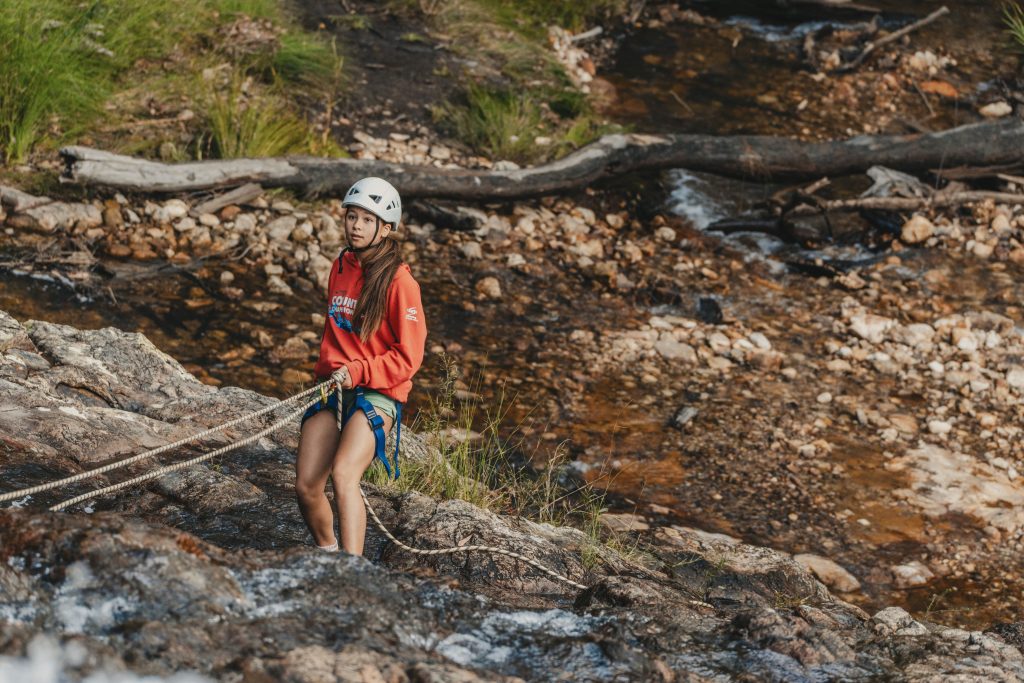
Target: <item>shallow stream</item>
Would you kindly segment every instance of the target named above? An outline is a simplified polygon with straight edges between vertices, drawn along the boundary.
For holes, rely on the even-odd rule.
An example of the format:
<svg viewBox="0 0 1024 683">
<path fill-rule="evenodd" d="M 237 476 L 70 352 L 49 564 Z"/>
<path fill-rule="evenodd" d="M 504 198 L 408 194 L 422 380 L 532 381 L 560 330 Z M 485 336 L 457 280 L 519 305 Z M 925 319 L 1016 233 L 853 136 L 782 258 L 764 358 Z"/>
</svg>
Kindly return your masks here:
<svg viewBox="0 0 1024 683">
<path fill-rule="evenodd" d="M 693 7 L 723 21 L 715 29 L 680 23 L 657 29 L 640 29 L 626 39 L 606 78 L 614 84 L 621 98 L 613 116 L 640 131 L 843 136 L 848 116 L 818 112 L 825 128 L 806 132 L 791 109 L 809 80 L 796 54 L 812 10 L 778 11 L 771 2 L 696 2 Z M 273 344 L 258 346 L 258 330 L 268 330 L 276 344 L 300 332 L 320 333 L 310 316 L 320 310 L 311 291 L 288 299 L 230 301 L 203 284 L 212 274 L 155 264 L 110 263 L 117 276 L 106 290 L 79 291 L 63 282 L 5 272 L 0 284 L 0 307 L 20 320 L 43 319 L 84 328 L 111 326 L 142 333 L 206 381 L 236 385 L 283 397 L 297 388 L 282 381 L 282 367 L 260 362 Z M 701 448 L 722 446 L 666 427 L 666 414 L 679 406 L 633 402 L 636 393 L 610 382 L 589 387 L 587 400 L 568 413 L 571 423 L 527 427 L 532 432 L 550 431 L 549 441 L 570 438 L 572 453 L 585 463 L 617 462 L 613 484 L 616 510 L 645 512 L 653 504 L 671 511 L 647 516 L 657 523 L 685 524 L 727 533 L 751 542 L 796 552 L 811 551 L 805 538 L 768 523 L 779 511 L 752 522 L 751 506 L 765 504 L 760 490 L 749 482 L 705 475 Z M 546 372 L 555 378 L 563 371 L 544 345 L 551 334 L 576 328 L 608 313 L 585 301 L 555 311 L 539 302 L 522 305 L 508 317 L 488 320 L 467 312 L 461 304 L 471 285 L 454 272 L 425 277 L 424 289 L 433 293 L 426 309 L 437 338 L 471 367 L 484 368 L 480 392 L 491 398 L 499 393 L 491 378 Z M 901 484 L 880 474 L 881 455 L 849 443 L 834 455 L 852 473 L 844 501 L 854 515 L 875 522 L 856 542 L 868 554 L 859 558 L 858 570 L 907 556 L 907 547 L 923 543 L 921 516 L 877 508 L 870 491 Z M 777 187 L 678 173 L 674 175 L 669 207 L 703 230 L 717 219 L 735 217 L 761 201 Z M 984 625 L 1017 612 L 1005 597 L 1012 587 L 982 589 L 969 582 L 940 582 L 920 591 L 871 593 L 862 603 L 906 604 L 919 613 L 935 608 L 935 596 L 957 587 L 963 591 L 938 603 L 940 608 L 972 610 L 947 613 L 945 621 Z M 786 257 L 856 259 L 876 256 L 855 242 L 842 246 L 822 244 L 812 253 L 754 233 L 730 237 L 728 243 L 752 260 L 769 260 L 769 270 L 782 274 Z M 913 36 L 922 46 L 971 43 L 998 34 L 1000 11 L 988 0 L 969 0 L 972 22 L 941 21 Z M 1008 283 L 982 268 L 962 266 L 965 285 L 958 296 L 964 308 L 998 309 L 991 292 L 1007 290 Z M 696 388 L 693 399 L 701 411 L 718 414 L 722 429 L 736 429 L 745 419 L 733 409 L 737 393 L 751 387 Z M 726 301 L 737 319 L 765 318 L 799 300 L 800 293 L 765 291 L 755 298 Z M 848 526 L 838 532 L 829 516 L 817 513 L 813 496 L 802 496 L 787 509 L 804 521 L 811 536 L 818 532 L 850 541 Z M 906 24 L 906 12 L 920 17 L 943 3 L 879 1 L 888 23 Z M 908 280 L 943 265 L 943 254 L 924 254 L 905 258 Z M 692 317 L 695 312 L 681 304 L 673 310 L 639 308 L 617 314 L 620 326 L 642 322 L 653 313 L 672 312 Z M 411 404 L 424 403 L 441 372 L 434 357 L 425 367 Z M 763 401 L 786 400 L 787 387 L 769 385 L 756 387 Z M 510 424 L 525 420 L 535 408 L 532 395 L 510 413 Z M 793 333 L 780 342 L 787 351 L 818 343 Z M 931 124 L 940 127 L 958 122 L 956 107 L 944 108 Z M 255 277 L 229 265 L 246 291 L 259 291 Z M 511 321 L 527 331 L 514 340 L 506 332 Z M 866 19 L 865 15 L 837 14 L 845 25 Z M 967 80 L 977 73 L 969 61 L 960 70 Z M 1013 284 L 1011 298 L 1021 301 L 1024 291 Z M 243 345 L 257 349 L 253 356 L 237 353 Z M 706 482 L 730 482 L 727 488 L 713 489 Z M 312 367 L 312 358 L 294 365 Z"/>
</svg>

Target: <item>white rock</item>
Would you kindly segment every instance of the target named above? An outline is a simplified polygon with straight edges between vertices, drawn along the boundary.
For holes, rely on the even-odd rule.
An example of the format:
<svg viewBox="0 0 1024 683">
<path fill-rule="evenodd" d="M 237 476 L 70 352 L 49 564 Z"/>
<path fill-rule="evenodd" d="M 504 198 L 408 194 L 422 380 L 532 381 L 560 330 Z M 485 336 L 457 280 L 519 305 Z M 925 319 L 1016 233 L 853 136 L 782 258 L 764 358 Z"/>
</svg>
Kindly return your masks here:
<svg viewBox="0 0 1024 683">
<path fill-rule="evenodd" d="M 901 239 L 904 243 L 911 244 L 916 244 L 924 241 L 931 237 L 935 232 L 935 228 L 931 221 L 925 217 L 918 214 L 916 214 L 904 224 L 901 233 Z"/>
<path fill-rule="evenodd" d="M 999 101 L 984 106 L 979 109 L 979 113 L 986 118 L 999 118 L 1007 116 L 1013 112 L 1013 109 L 1011 105 L 1004 101 Z"/>
<path fill-rule="evenodd" d="M 892 606 L 879 611 L 871 618 L 875 631 L 885 635 L 911 636 L 928 634 L 928 630 L 922 623 L 915 621 L 903 608 Z"/>
<path fill-rule="evenodd" d="M 470 241 L 460 245 L 460 249 L 462 253 L 467 259 L 476 260 L 483 258 L 482 247 L 480 243 L 476 241 Z"/>
<path fill-rule="evenodd" d="M 182 218 L 174 223 L 174 229 L 178 232 L 187 232 L 196 229 L 196 221 L 187 216 Z"/>
<path fill-rule="evenodd" d="M 269 238 L 274 241 L 283 241 L 287 240 L 296 226 L 297 220 L 294 215 L 284 215 L 272 221 L 265 226 L 266 231 Z"/>
<path fill-rule="evenodd" d="M 860 589 L 860 583 L 853 575 L 844 568 L 830 559 L 812 554 L 798 554 L 793 556 L 793 560 L 810 571 L 823 583 L 830 588 L 840 592 L 847 593 L 856 591 Z"/>
<path fill-rule="evenodd" d="M 929 431 L 933 434 L 938 435 L 948 434 L 951 430 L 952 426 L 949 422 L 935 419 L 937 420 L 931 420 L 927 423 Z"/>
<path fill-rule="evenodd" d="M 896 324 L 892 319 L 872 314 L 866 313 L 851 316 L 850 323 L 851 330 L 858 336 L 873 344 L 877 344 L 883 341 L 885 333 Z"/>
<path fill-rule="evenodd" d="M 512 253 L 508 255 L 506 263 L 508 267 L 515 267 L 523 265 L 527 262 L 521 254 L 517 253 Z"/>
<path fill-rule="evenodd" d="M 976 257 L 983 259 L 987 259 L 992 255 L 994 248 L 990 245 L 984 242 L 975 242 L 972 252 Z"/>
<path fill-rule="evenodd" d="M 278 275 L 271 275 L 268 279 L 268 289 L 273 293 L 289 296 L 293 294 L 293 292 L 289 285 Z"/>
<path fill-rule="evenodd" d="M 770 340 L 761 332 L 754 332 L 747 337 L 755 347 L 762 350 L 770 350 L 772 347 Z"/>
<path fill-rule="evenodd" d="M 1006 372 L 1006 380 L 1008 385 L 1018 390 L 1024 390 L 1024 367 L 1018 366 L 1013 366 Z"/>
<path fill-rule="evenodd" d="M 828 404 L 832 402 L 833 397 L 830 392 L 821 392 L 816 398 L 816 402 L 823 404 Z"/>
<path fill-rule="evenodd" d="M 998 213 L 993 219 L 990 226 L 992 231 L 998 234 L 1006 233 L 1012 228 L 1008 217 L 1004 214 Z"/>
<path fill-rule="evenodd" d="M 251 214 L 243 213 L 237 215 L 234 219 L 234 228 L 237 232 L 244 233 L 252 232 L 257 227 L 257 220 L 255 216 Z"/>
<path fill-rule="evenodd" d="M 188 213 L 189 207 L 185 202 L 179 199 L 171 199 L 166 202 L 155 212 L 154 217 L 158 222 L 165 223 L 169 223 L 180 218 L 185 217 Z"/>
<path fill-rule="evenodd" d="M 670 361 L 677 360 L 681 360 L 687 363 L 696 363 L 697 359 L 697 354 L 693 347 L 688 344 L 678 341 L 672 332 L 666 331 L 661 334 L 655 345 L 655 350 L 665 359 Z"/>
<path fill-rule="evenodd" d="M 890 570 L 893 576 L 896 587 L 902 589 L 924 585 L 936 577 L 934 574 L 927 566 L 920 562 L 915 560 L 901 565 L 891 567 Z"/>
</svg>

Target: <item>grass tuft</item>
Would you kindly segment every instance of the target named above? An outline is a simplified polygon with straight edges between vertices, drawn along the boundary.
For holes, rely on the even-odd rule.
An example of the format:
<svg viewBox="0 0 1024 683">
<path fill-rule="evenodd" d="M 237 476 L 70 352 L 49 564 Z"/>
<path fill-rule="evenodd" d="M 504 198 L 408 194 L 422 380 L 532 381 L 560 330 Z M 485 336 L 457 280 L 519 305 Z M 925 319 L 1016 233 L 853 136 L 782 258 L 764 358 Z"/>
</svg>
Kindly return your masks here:
<svg viewBox="0 0 1024 683">
<path fill-rule="evenodd" d="M 280 156 L 294 153 L 309 152 L 312 145 L 309 128 L 304 121 L 289 111 L 286 103 L 276 96 L 269 94 L 257 97 L 250 97 L 243 92 L 243 84 L 237 77 L 232 79 L 229 86 L 223 90 L 209 89 L 206 107 L 209 124 L 209 155 L 221 158 L 251 158 Z"/>
<path fill-rule="evenodd" d="M 366 479 L 377 486 L 399 492 L 414 490 L 438 499 L 459 499 L 492 511 L 528 518 L 541 523 L 576 527 L 586 534 L 588 541 L 582 549 L 584 566 L 591 567 L 600 559 L 602 545 L 628 557 L 635 549 L 627 547 L 601 523 L 600 517 L 605 511 L 605 492 L 597 488 L 594 481 L 581 483 L 567 476 L 568 455 L 564 446 L 559 446 L 543 467 L 534 469 L 521 462 L 523 441 L 517 428 L 505 437 L 499 432 L 514 402 L 501 395 L 494 409 L 481 417 L 474 402 L 455 402 L 458 368 L 450 358 L 444 356 L 443 379 L 429 406 L 419 414 L 413 428 L 436 447 L 441 457 L 425 461 L 403 460 L 401 479 L 389 480 L 383 467 L 375 465 L 367 470 Z M 462 438 L 482 422 L 478 439 Z"/>
<path fill-rule="evenodd" d="M 1004 21 L 1008 32 L 1019 48 L 1024 48 L 1024 10 L 1018 3 L 1009 3 L 1004 6 Z"/>
</svg>

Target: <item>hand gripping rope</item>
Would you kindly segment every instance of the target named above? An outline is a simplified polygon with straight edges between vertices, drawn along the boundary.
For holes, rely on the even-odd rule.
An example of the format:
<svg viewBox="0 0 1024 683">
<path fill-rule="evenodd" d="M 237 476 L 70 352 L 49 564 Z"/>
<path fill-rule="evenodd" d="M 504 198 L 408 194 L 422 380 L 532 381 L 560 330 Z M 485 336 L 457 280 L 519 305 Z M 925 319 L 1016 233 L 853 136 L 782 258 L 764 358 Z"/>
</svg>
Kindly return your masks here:
<svg viewBox="0 0 1024 683">
<path fill-rule="evenodd" d="M 124 467 L 212 435 L 252 419 L 262 416 L 314 394 L 337 386 L 332 380 L 328 380 L 288 398 L 210 429 L 134 456 L 64 478 L 19 490 L 0 494 L 0 503 L 60 487 Z M 321 400 L 318 396 L 264 429 L 249 436 L 208 453 L 188 460 L 158 468 L 139 476 L 68 499 L 50 507 L 55 512 L 99 496 L 125 489 L 174 471 L 187 468 L 231 451 L 256 442 L 263 437 L 293 422 L 309 408 Z M 413 548 L 398 540 L 383 524 L 373 509 L 360 485 L 360 493 L 367 511 L 380 531 L 393 543 L 411 553 L 425 556 L 477 551 L 503 555 L 522 561 L 549 576 L 581 590 L 587 587 L 542 565 L 533 559 L 503 548 L 479 545 L 470 545 L 431 550 Z"/>
</svg>

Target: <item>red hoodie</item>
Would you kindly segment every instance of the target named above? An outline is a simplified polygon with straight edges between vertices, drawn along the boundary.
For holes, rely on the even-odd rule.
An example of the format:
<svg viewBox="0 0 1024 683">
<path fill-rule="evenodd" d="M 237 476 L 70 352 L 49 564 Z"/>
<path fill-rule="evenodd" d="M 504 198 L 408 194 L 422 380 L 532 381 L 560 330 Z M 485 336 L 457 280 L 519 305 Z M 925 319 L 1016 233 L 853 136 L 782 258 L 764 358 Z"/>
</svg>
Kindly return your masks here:
<svg viewBox="0 0 1024 683">
<path fill-rule="evenodd" d="M 384 317 L 378 330 L 364 343 L 352 326 L 352 319 L 363 285 L 363 270 L 356 255 L 346 251 L 334 262 L 328 284 L 328 313 L 315 374 L 322 380 L 343 365 L 347 367 L 354 385 L 374 389 L 403 403 L 407 401 L 412 385 L 411 379 L 422 364 L 426 334 L 426 328 L 419 287 L 406 263 L 401 264 L 387 291 Z"/>
</svg>

